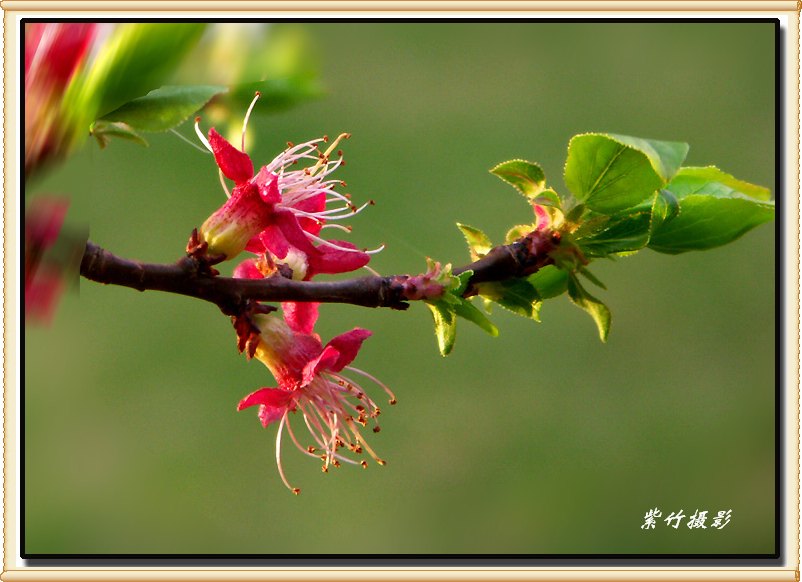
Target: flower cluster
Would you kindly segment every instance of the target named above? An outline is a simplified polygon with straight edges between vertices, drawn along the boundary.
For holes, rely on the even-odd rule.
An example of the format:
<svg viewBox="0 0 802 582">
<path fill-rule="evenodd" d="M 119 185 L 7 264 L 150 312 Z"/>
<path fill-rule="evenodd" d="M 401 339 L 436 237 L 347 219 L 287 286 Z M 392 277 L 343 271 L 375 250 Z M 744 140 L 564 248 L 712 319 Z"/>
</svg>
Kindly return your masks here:
<svg viewBox="0 0 802 582">
<path fill-rule="evenodd" d="M 211 128 L 205 137 L 196 118 L 196 132 L 216 161 L 228 200 L 205 221 L 197 233 L 208 261 L 230 260 L 247 251 L 253 254 L 234 268 L 234 278 L 265 279 L 278 276 L 305 282 L 320 274 L 338 274 L 366 268 L 372 254 L 381 250 L 365 251 L 346 241 L 323 239 L 322 230 L 332 228 L 350 232 L 350 227 L 336 223 L 356 215 L 373 202 L 356 207 L 348 196 L 335 190 L 345 182 L 328 178 L 343 162 L 341 151 L 332 159 L 332 154 L 347 134 L 340 134 L 323 152 L 320 145 L 329 142 L 326 137 L 292 145 L 257 172 L 249 155 L 244 152 L 245 130 L 249 116 L 259 96 L 258 92 L 246 115 L 240 150 Z M 281 464 L 281 440 L 285 427 L 295 445 L 305 454 L 322 459 L 324 471 L 343 462 L 368 465 L 351 457 L 366 451 L 378 464 L 385 464 L 368 445 L 358 430 L 372 420 L 377 433 L 379 408 L 360 385 L 342 375 L 344 369 L 368 379 L 388 392 L 392 405 L 396 400 L 387 387 L 369 374 L 349 366 L 370 332 L 359 327 L 336 337 L 324 347 L 314 329 L 320 311 L 318 302 L 283 302 L 282 317 L 260 313 L 258 308 L 234 318 L 240 351 L 248 347 L 248 354 L 265 364 L 279 382 L 277 387 L 259 389 L 240 401 L 239 410 L 258 404 L 261 424 L 279 423 L 276 441 L 276 460 L 283 483 L 296 494 L 301 491 L 288 483 Z M 304 448 L 292 430 L 289 415 L 299 411 L 313 442 Z M 234 181 L 230 192 L 224 179 Z"/>
</svg>

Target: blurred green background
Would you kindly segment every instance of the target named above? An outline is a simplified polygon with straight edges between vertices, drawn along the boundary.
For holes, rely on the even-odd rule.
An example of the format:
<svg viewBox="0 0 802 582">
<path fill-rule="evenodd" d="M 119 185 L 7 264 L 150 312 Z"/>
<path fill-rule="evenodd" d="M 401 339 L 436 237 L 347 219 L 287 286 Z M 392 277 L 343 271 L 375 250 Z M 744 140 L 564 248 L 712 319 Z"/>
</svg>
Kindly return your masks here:
<svg viewBox="0 0 802 582">
<path fill-rule="evenodd" d="M 237 354 L 231 324 L 213 306 L 178 296 L 80 282 L 80 293 L 66 295 L 51 327 L 25 329 L 24 548 L 27 553 L 356 554 L 773 553 L 775 549 L 775 227 L 772 223 L 716 251 L 673 256 L 644 251 L 628 260 L 597 262 L 592 269 L 610 288 L 597 294 L 614 312 L 610 340 L 601 344 L 592 320 L 563 297 L 545 303 L 539 325 L 498 309 L 493 314 L 502 334 L 496 340 L 462 321 L 454 353 L 445 360 L 437 352 L 428 309 L 416 304 L 406 313 L 341 306 L 324 306 L 318 330 L 324 340 L 357 325 L 375 331 L 355 363 L 395 389 L 400 403 L 383 411 L 382 432 L 369 440 L 389 465 L 320 472 L 320 465 L 285 444 L 284 465 L 290 480 L 304 491 L 296 498 L 281 483 L 274 464 L 275 426 L 263 430 L 253 411 L 234 411 L 241 396 L 274 382 L 266 368 Z M 349 131 L 341 177 L 357 202 L 375 198 L 377 205 L 353 219 L 355 244 L 388 247 L 370 264 L 383 274 L 422 271 L 426 256 L 461 265 L 469 260 L 456 220 L 481 228 L 499 242 L 509 226 L 532 219 L 525 199 L 486 171 L 500 161 L 518 157 L 541 163 L 552 186 L 563 193 L 562 168 L 570 136 L 591 130 L 690 143 L 689 165 L 714 164 L 742 179 L 775 188 L 775 28 L 773 23 L 309 23 L 303 28 L 316 45 L 327 96 L 277 115 L 254 117 L 251 156 L 263 164 L 290 142 Z M 181 256 L 190 231 L 224 201 L 213 160 L 169 134 L 154 136 L 149 148 L 117 141 L 101 152 L 93 142 L 28 190 L 72 195 L 71 221 L 90 225 L 90 239 L 121 256 L 168 263 Z M 661 520 L 653 532 L 640 529 L 646 511 L 656 506 L 664 513 L 732 510 L 732 522 L 723 530 L 671 529 Z M 189 124 L 179 130 L 193 139 Z"/>
</svg>

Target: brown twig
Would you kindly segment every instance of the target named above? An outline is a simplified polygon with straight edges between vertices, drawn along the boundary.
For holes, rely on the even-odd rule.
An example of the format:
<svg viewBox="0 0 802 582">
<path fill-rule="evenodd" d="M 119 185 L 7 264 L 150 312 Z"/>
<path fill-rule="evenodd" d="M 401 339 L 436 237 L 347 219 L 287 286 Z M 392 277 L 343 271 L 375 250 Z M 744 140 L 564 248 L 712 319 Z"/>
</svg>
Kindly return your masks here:
<svg viewBox="0 0 802 582">
<path fill-rule="evenodd" d="M 238 315 L 255 301 L 277 302 L 286 301 L 332 303 L 345 303 L 367 307 L 387 307 L 400 310 L 408 308 L 410 301 L 420 297 L 411 296 L 405 283 L 411 279 L 409 275 L 373 276 L 326 282 L 290 280 L 277 274 L 264 279 L 239 279 L 216 276 L 212 269 L 196 256 L 188 255 L 173 264 L 151 264 L 121 258 L 89 241 L 80 266 L 80 274 L 87 279 L 100 283 L 124 286 L 142 291 L 155 290 L 185 295 L 214 303 L 227 315 Z M 453 270 L 454 275 L 473 270 L 465 295 L 476 294 L 475 284 L 526 276 L 553 262 L 549 254 L 559 243 L 558 233 L 535 231 L 511 244 L 497 247 L 475 262 Z"/>
</svg>

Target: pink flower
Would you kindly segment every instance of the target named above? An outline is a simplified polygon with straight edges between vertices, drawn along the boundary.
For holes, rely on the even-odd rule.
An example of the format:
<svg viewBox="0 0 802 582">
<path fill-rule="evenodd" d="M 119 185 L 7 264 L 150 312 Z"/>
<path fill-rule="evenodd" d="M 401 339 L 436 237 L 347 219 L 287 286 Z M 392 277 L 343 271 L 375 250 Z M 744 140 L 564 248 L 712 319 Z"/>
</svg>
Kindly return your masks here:
<svg viewBox="0 0 802 582">
<path fill-rule="evenodd" d="M 200 139 L 213 154 L 222 175 L 234 182 L 234 188 L 228 201 L 205 221 L 200 230 L 201 237 L 208 245 L 208 252 L 231 259 L 247 248 L 261 251 L 266 248 L 280 259 L 284 258 L 291 247 L 298 245 L 310 245 L 312 241 L 331 246 L 337 246 L 317 236 L 327 223 L 354 216 L 369 204 L 356 209 L 347 196 L 334 191 L 343 182 L 325 179 L 342 163 L 341 157 L 331 161 L 330 155 L 339 142 L 349 135 L 341 134 L 324 153 L 317 146 L 328 139 L 323 138 L 291 146 L 255 174 L 252 160 L 245 152 L 236 148 L 212 128 L 206 140 L 196 122 L 196 130 Z M 287 170 L 291 166 L 307 160 L 315 163 L 302 169 Z M 347 252 L 359 252 L 349 247 L 336 247 Z M 255 99 L 246 115 L 245 125 L 254 104 Z M 338 207 L 327 209 L 327 204 L 334 202 Z"/>
<path fill-rule="evenodd" d="M 44 261 L 47 251 L 55 245 L 58 239 L 68 207 L 68 200 L 59 198 L 38 198 L 31 203 L 25 217 L 25 317 L 32 320 L 47 323 L 52 319 L 56 306 L 64 288 L 63 279 L 63 266 L 56 262 Z"/>
<path fill-rule="evenodd" d="M 241 399 L 237 410 L 259 405 L 258 417 L 265 427 L 272 423 L 279 422 L 276 440 L 276 457 L 279 473 L 285 485 L 297 495 L 301 489 L 292 487 L 287 480 L 281 464 L 281 440 L 285 427 L 294 444 L 303 454 L 322 459 L 324 473 L 331 465 L 338 467 L 341 461 L 366 467 L 367 461 L 351 458 L 366 451 L 379 465 L 386 463 L 375 454 L 359 431 L 363 428 L 372 420 L 374 433 L 380 430 L 376 420 L 381 410 L 360 385 L 342 374 L 344 370 L 371 380 L 386 391 L 390 397 L 390 403 L 395 405 L 395 397 L 389 389 L 370 374 L 349 366 L 356 356 L 364 340 L 371 335 L 370 331 L 357 328 L 336 337 L 323 347 L 317 334 L 294 332 L 280 318 L 268 315 L 259 315 L 254 317 L 261 332 L 255 356 L 270 369 L 278 383 L 278 387 L 262 388 Z M 291 427 L 290 412 L 300 414 L 312 441 L 311 445 L 303 447 Z"/>
<path fill-rule="evenodd" d="M 83 61 L 95 36 L 97 24 L 85 23 L 34 23 L 25 25 L 25 170 L 27 174 L 44 162 L 51 158 L 62 154 L 68 140 L 68 133 L 77 129 L 65 127 L 65 116 L 61 110 L 62 99 L 68 84 Z"/>
</svg>

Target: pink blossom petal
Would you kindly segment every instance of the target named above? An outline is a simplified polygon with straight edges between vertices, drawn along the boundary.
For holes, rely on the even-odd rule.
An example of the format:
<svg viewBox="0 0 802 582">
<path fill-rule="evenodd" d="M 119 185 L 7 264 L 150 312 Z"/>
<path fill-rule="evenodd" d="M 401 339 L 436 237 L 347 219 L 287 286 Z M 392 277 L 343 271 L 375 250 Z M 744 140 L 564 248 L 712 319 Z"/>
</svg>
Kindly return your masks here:
<svg viewBox="0 0 802 582">
<path fill-rule="evenodd" d="M 325 210 L 326 202 L 326 196 L 323 191 L 317 194 L 304 199 L 295 204 L 294 208 L 303 212 L 310 213 L 318 213 Z M 303 230 L 314 235 L 319 233 L 323 225 L 319 221 L 305 217 L 300 217 L 299 222 Z"/>
<path fill-rule="evenodd" d="M 278 388 L 262 388 L 250 394 L 241 400 L 236 408 L 239 411 L 254 405 L 260 405 L 260 409 L 258 415 L 264 427 L 270 423 L 279 420 L 287 410 L 291 409 L 292 396 L 292 392 Z"/>
<path fill-rule="evenodd" d="M 372 335 L 371 331 L 360 328 L 354 328 L 353 330 L 339 335 L 334 338 L 328 343 L 326 347 L 330 346 L 336 348 L 340 355 L 336 362 L 329 368 L 335 372 L 339 372 L 356 358 L 363 342 Z"/>
<path fill-rule="evenodd" d="M 336 246 L 355 250 L 351 251 L 340 250 L 329 245 L 322 244 L 316 247 L 317 253 L 310 256 L 309 261 L 310 265 L 309 270 L 312 274 L 333 274 L 349 272 L 360 268 L 368 264 L 370 260 L 370 255 L 361 251 L 357 251 L 357 247 L 351 243 L 346 241 L 342 241 L 332 240 L 331 243 Z"/>
<path fill-rule="evenodd" d="M 313 332 L 314 326 L 318 318 L 319 303 L 313 302 L 283 302 L 282 306 L 285 321 L 292 330 L 299 333 L 310 334 Z"/>
<path fill-rule="evenodd" d="M 340 359 L 341 355 L 338 349 L 328 344 L 319 355 L 314 359 L 307 363 L 303 370 L 302 378 L 303 386 L 309 385 L 320 372 L 327 370 L 332 370 L 336 364 Z"/>
<path fill-rule="evenodd" d="M 250 279 L 258 279 L 265 278 L 261 271 L 257 268 L 255 259 L 247 259 L 242 262 L 233 270 L 233 278 Z"/>
<path fill-rule="evenodd" d="M 540 231 L 545 229 L 550 225 L 551 219 L 547 211 L 542 205 L 538 204 L 533 204 L 534 211 L 536 216 L 536 230 Z"/>
<path fill-rule="evenodd" d="M 226 140 L 212 127 L 209 131 L 208 138 L 217 164 L 225 176 L 232 180 L 238 185 L 250 180 L 254 172 L 253 164 L 249 156 L 245 153 L 237 149 Z"/>
<path fill-rule="evenodd" d="M 280 259 L 285 259 L 290 247 L 297 249 L 309 256 L 317 251 L 308 239 L 297 218 L 291 211 L 277 207 L 274 213 L 273 224 L 265 229 L 260 235 L 260 239 L 264 247 Z"/>
<path fill-rule="evenodd" d="M 281 195 L 278 186 L 278 177 L 267 169 L 265 166 L 261 169 L 254 179 L 254 182 L 258 188 L 260 196 L 265 203 L 276 204 L 281 202 Z"/>
<path fill-rule="evenodd" d="M 291 246 L 287 241 L 282 232 L 276 225 L 269 225 L 258 235 L 259 243 L 255 245 L 253 238 L 248 244 L 246 248 L 252 252 L 263 252 L 268 250 L 279 259 L 284 259 L 287 255 Z M 261 248 L 260 251 L 255 249 Z"/>
</svg>

